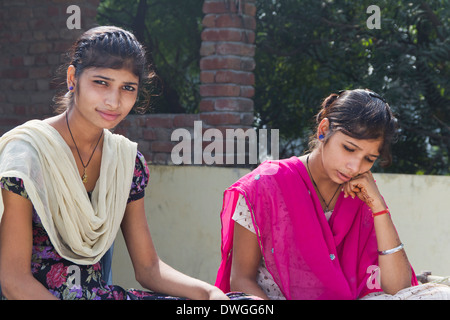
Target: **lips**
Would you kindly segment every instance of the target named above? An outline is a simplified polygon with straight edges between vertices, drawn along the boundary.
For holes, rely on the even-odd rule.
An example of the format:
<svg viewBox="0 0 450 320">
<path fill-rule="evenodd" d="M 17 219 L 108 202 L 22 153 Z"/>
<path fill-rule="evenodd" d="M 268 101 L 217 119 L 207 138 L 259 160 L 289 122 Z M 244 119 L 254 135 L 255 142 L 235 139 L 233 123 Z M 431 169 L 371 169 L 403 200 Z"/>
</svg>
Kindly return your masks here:
<svg viewBox="0 0 450 320">
<path fill-rule="evenodd" d="M 339 179 L 344 180 L 342 181 L 346 182 L 352 179 L 351 178 L 351 177 L 348 176 L 338 171 L 338 175 Z"/>
<path fill-rule="evenodd" d="M 103 111 L 101 111 L 97 110 L 97 111 L 103 119 L 104 119 L 108 121 L 113 121 L 117 119 L 120 115 L 121 114 L 111 112 Z"/>
</svg>

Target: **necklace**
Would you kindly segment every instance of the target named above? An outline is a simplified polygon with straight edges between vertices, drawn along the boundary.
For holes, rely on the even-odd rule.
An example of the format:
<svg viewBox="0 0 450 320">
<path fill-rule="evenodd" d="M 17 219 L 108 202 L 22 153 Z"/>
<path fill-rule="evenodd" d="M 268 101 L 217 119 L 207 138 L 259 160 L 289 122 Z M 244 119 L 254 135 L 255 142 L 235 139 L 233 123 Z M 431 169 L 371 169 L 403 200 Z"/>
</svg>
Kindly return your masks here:
<svg viewBox="0 0 450 320">
<path fill-rule="evenodd" d="M 325 213 L 328 214 L 330 213 L 329 206 L 337 193 L 338 190 L 340 189 L 341 185 L 339 185 L 329 202 L 327 204 L 319 189 L 315 181 L 309 168 L 309 156 L 308 154 L 307 161 L 307 167 L 309 174 L 311 177 L 313 183 L 319 195 L 323 201 L 325 205 Z"/>
<path fill-rule="evenodd" d="M 83 167 L 84 171 L 82 177 L 82 181 L 85 185 L 87 182 L 88 177 L 86 173 L 86 169 L 90 162 L 101 139 L 103 135 L 103 130 L 98 140 L 90 157 L 86 165 L 84 165 L 84 163 L 79 151 L 76 143 L 72 134 L 69 124 L 68 119 L 68 115 L 66 111 L 66 120 L 67 126 L 73 142 L 76 148 L 78 155 Z"/>
</svg>

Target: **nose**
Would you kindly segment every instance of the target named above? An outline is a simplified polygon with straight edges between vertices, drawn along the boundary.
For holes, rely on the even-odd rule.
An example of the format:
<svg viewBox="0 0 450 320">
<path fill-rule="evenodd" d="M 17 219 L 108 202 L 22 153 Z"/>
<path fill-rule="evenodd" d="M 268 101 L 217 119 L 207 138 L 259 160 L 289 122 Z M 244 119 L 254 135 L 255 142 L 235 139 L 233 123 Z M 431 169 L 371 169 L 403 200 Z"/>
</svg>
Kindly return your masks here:
<svg viewBox="0 0 450 320">
<path fill-rule="evenodd" d="M 352 176 L 353 177 L 359 174 L 360 172 L 361 166 L 361 162 L 359 159 L 355 158 L 350 158 L 348 161 L 346 166 L 348 171 L 348 174 Z"/>
<path fill-rule="evenodd" d="M 114 110 L 119 108 L 120 107 L 121 99 L 121 95 L 120 90 L 111 89 L 113 90 L 109 90 L 106 96 L 105 100 L 105 104 L 110 110 Z"/>
</svg>

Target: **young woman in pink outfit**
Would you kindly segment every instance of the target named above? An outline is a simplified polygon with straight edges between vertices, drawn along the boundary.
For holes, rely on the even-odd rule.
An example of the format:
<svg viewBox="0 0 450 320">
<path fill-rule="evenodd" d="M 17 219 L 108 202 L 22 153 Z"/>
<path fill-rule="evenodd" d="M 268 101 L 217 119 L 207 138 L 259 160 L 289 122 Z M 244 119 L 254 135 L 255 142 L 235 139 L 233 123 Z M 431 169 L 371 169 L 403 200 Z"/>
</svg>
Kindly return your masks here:
<svg viewBox="0 0 450 320">
<path fill-rule="evenodd" d="M 389 106 L 381 96 L 369 90 L 355 89 L 332 94 L 323 101 L 320 112 L 316 115 L 317 127 L 311 142 L 311 152 L 303 156 L 276 161 L 266 161 L 253 171 L 242 178 L 225 191 L 221 216 L 222 222 L 222 260 L 215 284 L 225 291 L 241 291 L 267 299 L 355 299 L 376 297 L 395 298 L 409 297 L 413 295 L 410 288 L 418 284 L 400 238 L 392 221 L 388 206 L 385 202 L 370 171 L 378 158 L 383 166 L 391 163 L 390 146 L 396 135 L 396 121 Z M 448 287 L 443 287 L 444 293 L 448 295 Z"/>
</svg>

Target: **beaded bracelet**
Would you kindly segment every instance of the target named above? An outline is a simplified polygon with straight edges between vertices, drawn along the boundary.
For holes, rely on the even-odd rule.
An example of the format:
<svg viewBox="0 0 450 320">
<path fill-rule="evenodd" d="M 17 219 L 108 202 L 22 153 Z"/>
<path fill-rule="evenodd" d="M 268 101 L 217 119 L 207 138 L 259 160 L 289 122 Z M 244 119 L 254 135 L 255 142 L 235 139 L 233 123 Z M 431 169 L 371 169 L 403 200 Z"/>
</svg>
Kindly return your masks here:
<svg viewBox="0 0 450 320">
<path fill-rule="evenodd" d="M 387 209 L 374 213 L 372 213 L 372 217 L 378 216 L 383 214 L 390 213 L 389 209 Z"/>
</svg>

